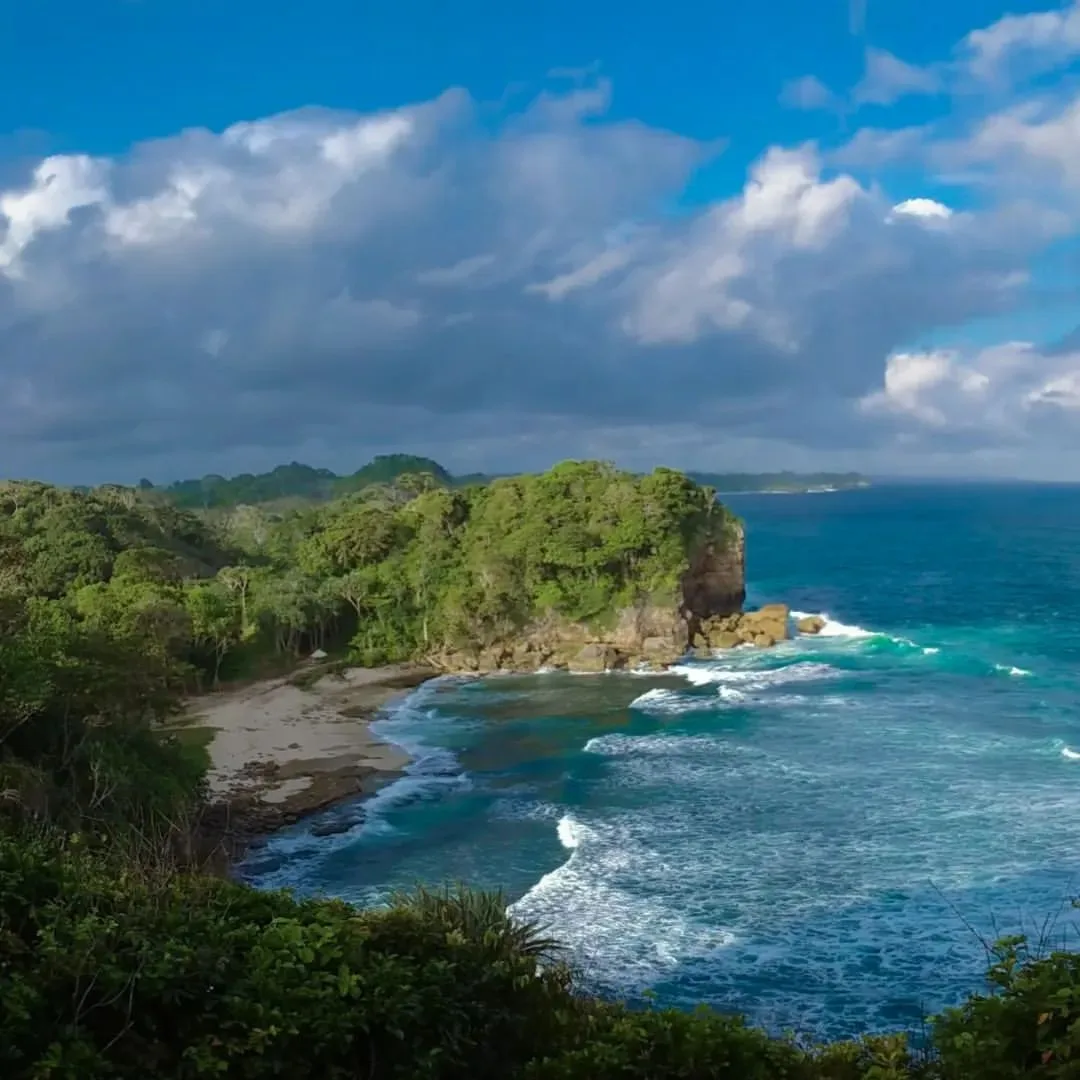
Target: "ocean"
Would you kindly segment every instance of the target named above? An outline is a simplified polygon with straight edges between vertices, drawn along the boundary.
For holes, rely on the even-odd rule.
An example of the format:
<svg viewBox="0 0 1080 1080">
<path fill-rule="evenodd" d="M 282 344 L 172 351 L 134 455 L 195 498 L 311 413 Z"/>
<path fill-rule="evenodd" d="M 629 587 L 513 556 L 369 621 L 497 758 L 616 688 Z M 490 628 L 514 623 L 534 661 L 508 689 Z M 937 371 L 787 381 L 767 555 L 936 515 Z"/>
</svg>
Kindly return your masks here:
<svg viewBox="0 0 1080 1080">
<path fill-rule="evenodd" d="M 918 1026 L 924 1016 L 985 986 L 986 945 L 1003 934 L 1023 931 L 1049 945 L 1075 944 L 1079 924 L 1070 902 L 1080 885 L 1080 487 L 882 485 L 866 490 L 808 495 L 739 495 L 724 499 L 747 522 L 748 606 L 777 601 L 827 617 L 826 631 L 763 651 L 739 649 L 655 675 L 543 675 L 437 680 L 422 687 L 377 723 L 376 731 L 413 754 L 409 773 L 367 803 L 365 821 L 337 835 L 312 835 L 343 808 L 275 836 L 240 869 L 254 883 L 375 905 L 418 882 L 502 888 L 516 914 L 543 922 L 597 993 L 684 1007 L 705 1002 L 773 1029 L 829 1038 Z"/>
</svg>

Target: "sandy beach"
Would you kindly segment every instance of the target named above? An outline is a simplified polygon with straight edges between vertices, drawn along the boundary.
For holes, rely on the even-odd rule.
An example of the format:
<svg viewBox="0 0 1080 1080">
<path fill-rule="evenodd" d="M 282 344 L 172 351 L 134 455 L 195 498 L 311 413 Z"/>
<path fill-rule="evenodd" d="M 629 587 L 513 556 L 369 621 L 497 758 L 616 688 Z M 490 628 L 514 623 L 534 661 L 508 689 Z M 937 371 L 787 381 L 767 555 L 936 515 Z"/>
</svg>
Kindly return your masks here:
<svg viewBox="0 0 1080 1080">
<path fill-rule="evenodd" d="M 239 830 L 249 834 L 269 831 L 346 798 L 372 793 L 399 775 L 409 759 L 400 749 L 379 740 L 370 730 L 370 723 L 390 701 L 438 674 L 426 666 L 403 664 L 374 668 L 354 668 L 308 680 L 294 675 L 204 695 L 189 702 L 186 713 L 191 722 L 214 732 L 209 745 L 211 768 L 208 777 L 211 801 L 231 807 L 243 820 Z"/>
</svg>

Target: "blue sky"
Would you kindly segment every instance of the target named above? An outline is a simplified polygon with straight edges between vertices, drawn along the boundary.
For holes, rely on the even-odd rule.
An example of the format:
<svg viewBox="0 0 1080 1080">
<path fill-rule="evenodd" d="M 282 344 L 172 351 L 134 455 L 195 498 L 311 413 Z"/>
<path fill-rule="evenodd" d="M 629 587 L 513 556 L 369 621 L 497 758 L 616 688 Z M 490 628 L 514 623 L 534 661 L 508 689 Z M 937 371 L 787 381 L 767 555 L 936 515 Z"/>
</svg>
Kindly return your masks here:
<svg viewBox="0 0 1080 1080">
<path fill-rule="evenodd" d="M 780 0 L 755 5 L 549 2 L 538 5 L 187 0 L 6 3 L 0 13 L 0 385 L 12 407 L 0 422 L 0 450 L 17 471 L 68 481 L 267 467 L 294 456 L 344 469 L 381 450 L 427 450 L 457 469 L 535 467 L 572 454 L 704 468 L 849 467 L 904 474 L 1074 476 L 1080 463 L 1080 357 L 1052 348 L 1080 324 L 1080 4 L 956 0 L 914 12 L 909 0 Z"/>
<path fill-rule="evenodd" d="M 701 139 L 728 138 L 732 175 L 770 142 L 793 142 L 822 135 L 821 123 L 779 105 L 780 87 L 796 73 L 814 72 L 829 85 L 850 86 L 861 77 L 867 42 L 918 64 L 939 60 L 970 29 L 992 23 L 1001 13 L 1042 11 L 1044 3 L 954 0 L 914 14 L 910 0 L 866 0 L 864 32 L 851 33 L 851 0 L 772 0 L 755 4 L 663 2 L 606 3 L 554 0 L 528 5 L 499 4 L 486 0 L 377 2 L 256 0 L 53 0 L 49 3 L 8 3 L 0 21 L 0 132 L 32 131 L 52 151 L 117 154 L 141 139 L 168 136 L 188 127 L 221 128 L 310 104 L 366 112 L 433 98 L 450 86 L 465 87 L 477 100 L 494 104 L 528 96 L 554 70 L 596 67 L 615 84 L 610 117 L 634 119 Z M 915 122 L 948 109 L 948 102 L 903 101 L 901 122 Z M 739 186 L 741 174 L 722 178 Z"/>
</svg>

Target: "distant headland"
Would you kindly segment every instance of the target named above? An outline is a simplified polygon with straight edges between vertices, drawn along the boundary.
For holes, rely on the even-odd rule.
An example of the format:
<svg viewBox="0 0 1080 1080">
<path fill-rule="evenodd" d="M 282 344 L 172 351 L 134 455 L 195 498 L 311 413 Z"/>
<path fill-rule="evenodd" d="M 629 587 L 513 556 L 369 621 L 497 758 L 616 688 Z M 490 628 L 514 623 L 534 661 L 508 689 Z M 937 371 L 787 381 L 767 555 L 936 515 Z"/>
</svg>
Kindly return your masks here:
<svg viewBox="0 0 1080 1080">
<path fill-rule="evenodd" d="M 265 473 L 243 473 L 228 478 L 217 473 L 160 486 L 147 479 L 139 480 L 139 489 L 159 493 L 179 508 L 211 510 L 270 503 L 321 503 L 376 485 L 390 485 L 405 476 L 427 477 L 434 485 L 455 488 L 486 484 L 496 479 L 517 474 L 474 473 L 455 475 L 431 458 L 406 454 L 379 455 L 352 474 L 340 475 L 326 468 L 317 468 L 297 462 L 281 465 Z M 788 471 L 769 473 L 711 473 L 686 470 L 686 474 L 697 483 L 712 487 L 720 494 L 747 493 L 796 494 L 840 491 L 869 487 L 870 481 L 860 473 L 797 473 Z"/>
</svg>

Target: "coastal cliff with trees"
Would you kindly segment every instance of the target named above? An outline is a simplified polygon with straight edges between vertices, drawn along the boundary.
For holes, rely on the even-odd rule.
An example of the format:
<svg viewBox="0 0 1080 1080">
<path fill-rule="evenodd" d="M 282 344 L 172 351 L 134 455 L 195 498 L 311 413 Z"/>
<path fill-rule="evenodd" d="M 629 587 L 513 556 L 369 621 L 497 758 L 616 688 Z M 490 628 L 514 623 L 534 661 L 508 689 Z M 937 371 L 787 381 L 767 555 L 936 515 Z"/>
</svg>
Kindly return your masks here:
<svg viewBox="0 0 1080 1080">
<path fill-rule="evenodd" d="M 172 665 L 175 677 L 197 685 L 260 669 L 276 657 L 282 664 L 319 648 L 339 648 L 364 666 L 421 658 L 450 670 L 580 663 L 619 667 L 645 661 L 669 662 L 686 651 L 690 619 L 739 612 L 744 598 L 742 526 L 716 499 L 714 492 L 669 469 L 638 478 L 603 464 L 567 462 L 543 474 L 508 478 L 466 488 L 447 488 L 429 473 L 399 475 L 393 484 L 374 484 L 326 504 L 278 514 L 244 506 L 222 516 L 187 512 L 144 490 L 107 487 L 85 493 L 16 482 L 0 488 L 0 538 L 7 548 L 6 591 L 49 616 L 122 631 L 151 645 L 147 652 Z"/>
<path fill-rule="evenodd" d="M 902 1035 L 818 1047 L 771 1036 L 717 1013 L 631 1008 L 590 998 L 540 929 L 510 921 L 500 897 L 418 892 L 385 911 L 359 912 L 342 903 L 263 893 L 203 872 L 191 837 L 206 800 L 207 747 L 180 735 L 172 721 L 190 691 L 272 668 L 283 671 L 318 646 L 339 649 L 366 664 L 423 656 L 454 664 L 531 666 L 591 659 L 604 668 L 662 657 L 703 631 L 727 634 L 742 605 L 743 530 L 709 490 L 668 469 L 638 478 L 596 463 L 568 463 L 545 474 L 456 489 L 429 475 L 406 474 L 324 504 L 276 515 L 249 506 L 219 516 L 183 511 L 153 490 L 107 487 L 83 493 L 26 482 L 0 487 L 0 1076 L 17 1078 L 296 1077 L 564 1080 L 703 1078 L 762 1080 L 962 1080 L 1076 1076 L 1080 964 L 1069 952 L 1036 958 L 1021 941 L 1004 942 L 990 971 L 996 990 L 932 1021 L 925 1045 L 914 1049 Z"/>
</svg>

